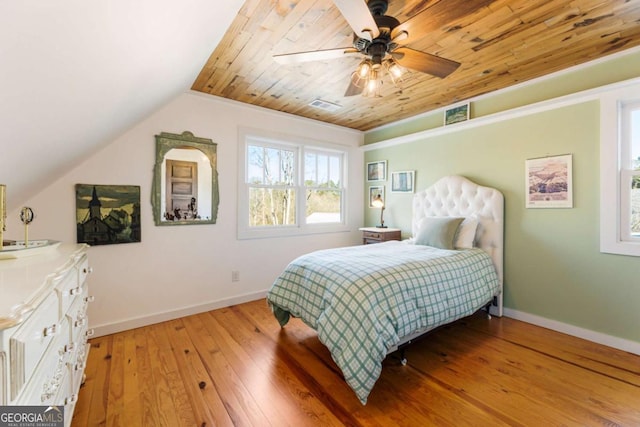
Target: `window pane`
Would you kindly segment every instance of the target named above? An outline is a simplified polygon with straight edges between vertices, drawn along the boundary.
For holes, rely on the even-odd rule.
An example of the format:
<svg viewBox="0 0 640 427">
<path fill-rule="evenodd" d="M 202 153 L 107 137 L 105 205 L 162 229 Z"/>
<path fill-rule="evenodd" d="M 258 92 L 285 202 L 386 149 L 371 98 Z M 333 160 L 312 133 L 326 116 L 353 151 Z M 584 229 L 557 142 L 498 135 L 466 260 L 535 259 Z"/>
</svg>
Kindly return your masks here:
<svg viewBox="0 0 640 427">
<path fill-rule="evenodd" d="M 293 185 L 295 174 L 295 152 L 291 150 L 287 150 L 276 148 L 248 145 L 248 150 L 247 173 L 247 182 L 251 184 L 276 185 Z"/>
<path fill-rule="evenodd" d="M 306 224 L 331 223 L 336 223 L 341 222 L 341 191 L 329 190 L 308 190 L 307 193 L 306 216 Z"/>
<path fill-rule="evenodd" d="M 330 187 L 339 188 L 341 187 L 341 157 L 337 156 L 330 156 L 330 173 L 329 177 L 330 183 Z"/>
<path fill-rule="evenodd" d="M 290 185 L 294 185 L 295 167 L 294 169 L 295 159 L 295 154 L 293 151 L 285 150 L 280 150 L 280 172 L 278 184 Z"/>
<path fill-rule="evenodd" d="M 317 162 L 316 164 L 317 157 L 315 153 L 305 153 L 305 165 L 304 163 L 305 171 L 305 185 L 310 186 L 317 186 Z"/>
<path fill-rule="evenodd" d="M 255 184 L 264 184 L 264 170 L 263 166 L 264 162 L 264 151 L 263 147 L 257 146 L 248 146 L 247 177 L 247 182 Z"/>
<path fill-rule="evenodd" d="M 295 191 L 291 189 L 255 188 L 250 188 L 249 193 L 249 225 L 253 227 L 291 225 L 295 224 Z"/>
<path fill-rule="evenodd" d="M 265 171 L 265 184 L 269 185 L 278 183 L 282 183 L 280 176 L 280 150 L 271 148 L 265 148 L 265 161 L 264 165 Z"/>
<path fill-rule="evenodd" d="M 317 186 L 327 186 L 328 180 L 328 157 L 325 155 L 318 155 L 317 157 L 318 171 Z"/>
</svg>

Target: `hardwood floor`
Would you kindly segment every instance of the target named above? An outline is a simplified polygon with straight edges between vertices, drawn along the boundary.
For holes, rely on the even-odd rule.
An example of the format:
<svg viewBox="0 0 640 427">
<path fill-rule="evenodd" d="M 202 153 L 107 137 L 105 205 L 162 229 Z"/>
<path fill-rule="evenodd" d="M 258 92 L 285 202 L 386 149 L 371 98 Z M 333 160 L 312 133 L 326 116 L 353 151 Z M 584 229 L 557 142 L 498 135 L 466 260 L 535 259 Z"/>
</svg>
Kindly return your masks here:
<svg viewBox="0 0 640 427">
<path fill-rule="evenodd" d="M 408 365 L 402 366 L 396 357 L 390 356 L 384 361 L 383 371 L 365 406 L 360 404 L 314 331 L 295 318 L 282 330 L 263 301 L 257 301 L 93 339 L 86 373 L 87 379 L 81 390 L 72 425 L 76 427 L 95 426 L 296 426 L 477 426 L 582 426 L 603 425 L 640 426 L 640 357 L 507 318 L 488 319 L 480 313 L 438 330 L 412 345 L 407 351 Z"/>
</svg>

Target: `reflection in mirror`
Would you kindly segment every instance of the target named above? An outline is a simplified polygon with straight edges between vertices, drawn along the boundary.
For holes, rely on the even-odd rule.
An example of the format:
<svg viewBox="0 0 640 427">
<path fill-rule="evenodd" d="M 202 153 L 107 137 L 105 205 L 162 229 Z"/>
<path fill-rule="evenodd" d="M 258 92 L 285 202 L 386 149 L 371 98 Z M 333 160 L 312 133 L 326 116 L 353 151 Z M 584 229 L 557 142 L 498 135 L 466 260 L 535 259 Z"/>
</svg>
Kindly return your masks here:
<svg viewBox="0 0 640 427">
<path fill-rule="evenodd" d="M 216 144 L 210 139 L 194 137 L 192 133 L 185 131 L 181 135 L 165 133 L 156 136 L 156 161 L 154 169 L 152 200 L 154 218 L 156 225 L 203 224 L 216 222 L 219 199 L 218 192 Z"/>
</svg>

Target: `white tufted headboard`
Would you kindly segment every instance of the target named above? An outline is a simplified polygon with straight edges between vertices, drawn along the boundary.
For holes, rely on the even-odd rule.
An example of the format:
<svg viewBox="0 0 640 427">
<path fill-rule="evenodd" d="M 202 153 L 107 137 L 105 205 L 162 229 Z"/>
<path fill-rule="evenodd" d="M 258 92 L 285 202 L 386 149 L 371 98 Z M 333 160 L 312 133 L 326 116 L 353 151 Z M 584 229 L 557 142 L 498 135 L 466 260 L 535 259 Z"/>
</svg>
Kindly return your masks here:
<svg viewBox="0 0 640 427">
<path fill-rule="evenodd" d="M 461 176 L 448 176 L 440 179 L 430 187 L 415 194 L 413 199 L 412 234 L 417 235 L 420 220 L 428 216 L 452 216 L 465 217 L 474 214 L 478 217 L 478 226 L 474 242 L 476 246 L 486 251 L 492 258 L 497 272 L 500 284 L 500 294 L 498 298 L 498 307 L 492 307 L 496 315 L 502 316 L 503 257 L 504 235 L 504 202 L 503 195 L 496 189 L 480 186 Z"/>
</svg>

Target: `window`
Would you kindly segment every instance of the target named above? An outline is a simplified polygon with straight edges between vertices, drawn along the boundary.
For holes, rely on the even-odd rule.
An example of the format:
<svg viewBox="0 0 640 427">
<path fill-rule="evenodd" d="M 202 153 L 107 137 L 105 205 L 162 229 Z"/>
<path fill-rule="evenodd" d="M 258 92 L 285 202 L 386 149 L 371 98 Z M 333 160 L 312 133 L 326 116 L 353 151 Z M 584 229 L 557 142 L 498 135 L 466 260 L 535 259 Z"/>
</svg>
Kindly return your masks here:
<svg viewBox="0 0 640 427">
<path fill-rule="evenodd" d="M 620 235 L 621 241 L 636 241 L 640 243 L 640 100 L 620 105 L 621 120 L 620 145 L 621 148 L 620 165 L 621 224 Z"/>
<path fill-rule="evenodd" d="M 633 87 L 613 92 L 602 97 L 601 102 L 601 252 L 640 256 L 640 84 Z"/>
<path fill-rule="evenodd" d="M 345 219 L 345 198 L 344 173 L 346 152 L 324 143 L 298 139 L 281 135 L 267 135 L 263 132 L 249 131 L 241 131 L 241 139 L 239 196 L 239 221 L 238 238 L 271 237 L 346 230 Z"/>
</svg>

